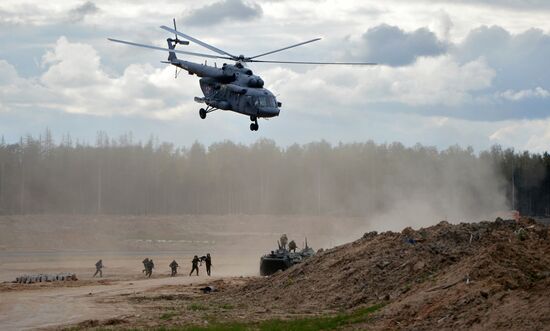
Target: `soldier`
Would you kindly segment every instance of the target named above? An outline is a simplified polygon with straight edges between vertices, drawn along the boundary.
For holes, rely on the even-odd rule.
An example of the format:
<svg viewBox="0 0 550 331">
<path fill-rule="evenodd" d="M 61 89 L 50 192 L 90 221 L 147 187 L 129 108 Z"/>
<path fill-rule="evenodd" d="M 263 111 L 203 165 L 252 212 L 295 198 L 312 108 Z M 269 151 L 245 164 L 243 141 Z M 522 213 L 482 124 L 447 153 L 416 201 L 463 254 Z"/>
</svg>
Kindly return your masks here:
<svg viewBox="0 0 550 331">
<path fill-rule="evenodd" d="M 152 259 L 149 259 L 148 263 L 147 264 L 147 269 L 146 276 L 151 277 L 153 268 L 154 268 L 154 264 Z"/>
<path fill-rule="evenodd" d="M 291 240 L 289 244 L 289 251 L 291 251 L 295 252 L 297 248 L 297 246 L 294 240 Z"/>
<path fill-rule="evenodd" d="M 96 267 L 96 271 L 93 276 L 94 278 L 99 272 L 99 277 L 102 277 L 102 270 L 103 266 L 101 258 L 98 262 L 97 261 L 95 265 Z"/>
<path fill-rule="evenodd" d="M 179 267 L 178 263 L 174 260 L 170 263 L 169 267 L 171 268 L 171 277 L 174 277 L 177 273 L 177 268 Z"/>
<path fill-rule="evenodd" d="M 286 249 L 286 244 L 287 246 L 288 239 L 286 234 L 283 234 L 280 238 L 280 244 L 282 249 Z"/>
<path fill-rule="evenodd" d="M 199 267 L 198 269 L 199 261 L 200 261 L 197 255 L 195 255 L 192 261 L 192 269 L 189 275 L 190 276 L 192 275 L 193 271 L 197 270 L 196 271 L 196 274 L 198 277 L 199 273 Z"/>
<path fill-rule="evenodd" d="M 212 263 L 210 254 L 209 253 L 206 255 L 205 262 L 207 274 L 209 276 L 211 275 L 211 271 Z"/>
<path fill-rule="evenodd" d="M 143 268 L 142 273 L 146 273 L 147 274 L 149 259 L 150 258 L 145 258 L 142 262 L 144 266 L 144 270 Z"/>
</svg>

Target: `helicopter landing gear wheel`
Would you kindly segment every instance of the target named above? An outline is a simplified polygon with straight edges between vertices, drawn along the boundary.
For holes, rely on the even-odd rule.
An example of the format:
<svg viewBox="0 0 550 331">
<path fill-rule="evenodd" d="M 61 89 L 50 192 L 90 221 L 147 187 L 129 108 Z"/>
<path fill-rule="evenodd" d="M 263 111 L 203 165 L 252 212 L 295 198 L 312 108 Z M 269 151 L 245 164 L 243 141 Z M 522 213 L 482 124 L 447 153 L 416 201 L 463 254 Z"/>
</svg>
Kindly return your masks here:
<svg viewBox="0 0 550 331">
<path fill-rule="evenodd" d="M 251 123 L 250 126 L 250 130 L 253 131 L 257 131 L 259 127 L 258 123 L 257 122 L 255 123 Z"/>
<path fill-rule="evenodd" d="M 202 108 L 199 110 L 199 114 L 201 119 L 205 119 L 206 117 L 207 112 L 206 111 L 206 110 Z"/>
</svg>

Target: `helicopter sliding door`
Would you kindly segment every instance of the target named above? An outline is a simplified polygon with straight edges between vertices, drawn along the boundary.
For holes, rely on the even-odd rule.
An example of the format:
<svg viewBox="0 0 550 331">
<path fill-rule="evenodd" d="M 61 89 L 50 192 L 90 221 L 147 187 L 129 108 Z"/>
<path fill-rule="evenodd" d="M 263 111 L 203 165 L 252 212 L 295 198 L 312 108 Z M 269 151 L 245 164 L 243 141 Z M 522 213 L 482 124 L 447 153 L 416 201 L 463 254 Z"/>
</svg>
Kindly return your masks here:
<svg viewBox="0 0 550 331">
<path fill-rule="evenodd" d="M 208 78 L 201 78 L 199 81 L 200 87 L 205 97 L 211 99 L 209 98 L 214 98 L 215 95 L 217 91 L 215 88 L 215 82 Z"/>
</svg>

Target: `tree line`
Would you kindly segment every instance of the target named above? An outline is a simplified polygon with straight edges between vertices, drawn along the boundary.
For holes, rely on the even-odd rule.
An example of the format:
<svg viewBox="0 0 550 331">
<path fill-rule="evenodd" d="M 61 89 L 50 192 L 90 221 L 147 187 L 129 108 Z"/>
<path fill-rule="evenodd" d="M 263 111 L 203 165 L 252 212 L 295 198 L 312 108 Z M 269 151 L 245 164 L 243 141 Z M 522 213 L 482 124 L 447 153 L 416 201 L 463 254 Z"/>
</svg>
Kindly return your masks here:
<svg viewBox="0 0 550 331">
<path fill-rule="evenodd" d="M 249 145 L 237 144 L 230 141 L 215 143 L 207 147 L 197 142 L 186 149 L 152 138 L 145 142 L 135 142 L 130 132 L 115 139 L 100 131 L 94 144 L 73 141 L 68 134 L 55 144 L 50 131 L 37 137 L 25 136 L 15 143 L 0 142 L 0 214 L 56 213 L 141 214 L 304 214 L 362 216 L 399 208 L 411 200 L 424 201 L 443 213 L 453 208 L 471 211 L 514 208 L 527 215 L 550 215 L 550 155 L 519 152 L 497 146 L 477 154 L 472 149 L 455 146 L 440 151 L 433 147 L 421 146 L 406 147 L 399 143 L 379 144 L 372 142 L 330 144 L 324 141 L 280 147 L 274 141 L 263 139 Z"/>
</svg>

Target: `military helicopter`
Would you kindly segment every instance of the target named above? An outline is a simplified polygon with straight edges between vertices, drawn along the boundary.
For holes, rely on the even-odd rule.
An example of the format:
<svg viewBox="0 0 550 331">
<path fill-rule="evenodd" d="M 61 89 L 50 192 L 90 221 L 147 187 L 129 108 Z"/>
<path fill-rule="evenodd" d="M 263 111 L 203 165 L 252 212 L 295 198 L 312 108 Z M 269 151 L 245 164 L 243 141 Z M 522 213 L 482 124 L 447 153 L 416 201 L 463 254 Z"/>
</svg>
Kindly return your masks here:
<svg viewBox="0 0 550 331">
<path fill-rule="evenodd" d="M 176 78 L 179 68 L 185 70 L 191 75 L 201 76 L 199 83 L 204 97 L 194 97 L 195 102 L 206 104 L 206 108 L 200 108 L 199 114 L 202 119 L 206 118 L 207 114 L 216 110 L 227 110 L 249 116 L 251 121 L 250 131 L 258 131 L 258 118 L 271 118 L 279 115 L 282 104 L 277 101 L 273 93 L 264 87 L 264 81 L 244 65 L 248 63 L 306 64 L 311 65 L 376 65 L 376 63 L 352 62 L 325 62 L 257 60 L 261 57 L 317 41 L 322 38 L 316 38 L 253 56 L 249 57 L 242 55 L 237 56 L 192 37 L 177 30 L 175 18 L 173 20 L 173 29 L 163 25 L 159 28 L 174 34 L 175 38 L 167 38 L 168 48 L 154 46 L 116 39 L 108 38 L 109 41 L 130 45 L 169 52 L 168 60 L 161 62 L 176 66 Z M 220 67 L 183 60 L 177 58 L 176 53 L 181 54 L 206 58 L 230 60 L 235 61 L 235 65 L 225 63 Z M 175 49 L 177 45 L 189 45 L 190 41 L 218 54 L 217 55 L 178 50 Z M 178 36 L 185 39 L 178 39 Z"/>
</svg>

